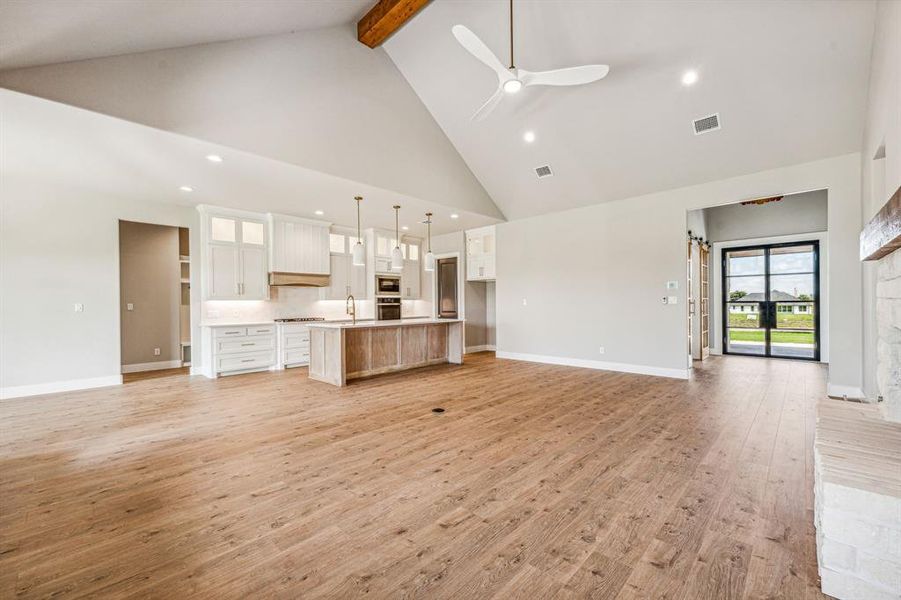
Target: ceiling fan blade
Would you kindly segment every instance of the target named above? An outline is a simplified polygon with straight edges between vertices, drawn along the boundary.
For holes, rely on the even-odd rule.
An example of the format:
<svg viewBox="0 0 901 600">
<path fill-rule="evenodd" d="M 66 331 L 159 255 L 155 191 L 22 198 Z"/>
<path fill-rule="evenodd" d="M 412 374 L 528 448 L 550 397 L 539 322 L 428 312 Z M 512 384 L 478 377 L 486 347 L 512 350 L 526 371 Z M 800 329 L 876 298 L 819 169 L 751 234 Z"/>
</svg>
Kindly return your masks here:
<svg viewBox="0 0 901 600">
<path fill-rule="evenodd" d="M 609 73 L 609 67 L 605 65 L 585 65 L 581 66 L 538 72 L 531 72 L 520 69 L 518 73 L 524 86 L 539 85 L 564 86 L 587 84 L 604 78 Z"/>
<path fill-rule="evenodd" d="M 471 120 L 476 121 L 482 120 L 488 116 L 500 102 L 504 94 L 502 87 L 499 87 L 495 93 L 475 112 L 471 118 Z"/>
<path fill-rule="evenodd" d="M 459 24 L 452 27 L 452 32 L 460 44 L 475 57 L 496 72 L 501 82 L 513 78 L 513 74 L 505 67 L 491 50 L 470 30 L 464 26 Z"/>
</svg>

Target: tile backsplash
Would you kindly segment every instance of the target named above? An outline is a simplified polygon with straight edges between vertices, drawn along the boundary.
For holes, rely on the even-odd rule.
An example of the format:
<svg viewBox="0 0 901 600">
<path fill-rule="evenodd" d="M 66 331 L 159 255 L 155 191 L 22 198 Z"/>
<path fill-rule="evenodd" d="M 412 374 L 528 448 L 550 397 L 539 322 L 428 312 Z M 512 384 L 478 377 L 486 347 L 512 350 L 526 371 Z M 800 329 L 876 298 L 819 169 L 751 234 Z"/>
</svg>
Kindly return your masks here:
<svg viewBox="0 0 901 600">
<path fill-rule="evenodd" d="M 267 321 L 279 318 L 304 317 L 323 317 L 327 319 L 338 319 L 349 318 L 345 311 L 345 302 L 341 300 L 320 300 L 320 289 L 312 287 L 271 287 L 270 292 L 271 296 L 269 300 L 255 301 L 203 301 L 202 314 L 202 322 L 206 324 L 240 321 Z M 402 317 L 420 316 L 429 316 L 431 312 L 431 303 L 425 300 L 403 300 L 402 305 Z M 370 319 L 374 317 L 374 305 L 372 300 L 357 300 L 356 305 L 358 319 Z"/>
</svg>

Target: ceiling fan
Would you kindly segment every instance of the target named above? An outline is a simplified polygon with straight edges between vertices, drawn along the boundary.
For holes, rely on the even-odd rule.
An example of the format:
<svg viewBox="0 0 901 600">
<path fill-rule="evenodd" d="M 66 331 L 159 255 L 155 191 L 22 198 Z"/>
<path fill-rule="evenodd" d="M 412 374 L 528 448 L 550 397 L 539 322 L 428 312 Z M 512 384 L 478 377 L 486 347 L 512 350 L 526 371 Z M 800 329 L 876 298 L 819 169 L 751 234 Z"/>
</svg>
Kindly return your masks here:
<svg viewBox="0 0 901 600">
<path fill-rule="evenodd" d="M 486 45 L 468 28 L 459 24 L 452 27 L 452 32 L 460 44 L 475 57 L 495 71 L 498 77 L 498 87 L 494 94 L 473 114 L 472 120 L 482 120 L 498 105 L 505 94 L 515 94 L 523 88 L 536 85 L 567 86 L 587 84 L 604 78 L 609 71 L 608 65 L 586 65 L 546 71 L 532 72 L 515 67 L 513 56 L 513 0 L 510 0 L 510 67 L 505 67 Z"/>
</svg>

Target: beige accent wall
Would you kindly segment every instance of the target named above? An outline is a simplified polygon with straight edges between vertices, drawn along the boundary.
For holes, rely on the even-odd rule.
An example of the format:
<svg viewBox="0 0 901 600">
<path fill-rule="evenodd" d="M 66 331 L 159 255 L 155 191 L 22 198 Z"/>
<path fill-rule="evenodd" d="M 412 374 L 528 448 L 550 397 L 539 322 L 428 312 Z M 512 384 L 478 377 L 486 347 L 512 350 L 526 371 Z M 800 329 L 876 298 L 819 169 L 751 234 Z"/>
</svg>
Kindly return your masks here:
<svg viewBox="0 0 901 600">
<path fill-rule="evenodd" d="M 125 365 L 180 360 L 180 295 L 179 230 L 175 227 L 125 221 L 119 221 L 121 326 L 121 363 Z M 128 302 L 135 306 L 131 312 L 127 310 Z M 154 355 L 154 348 L 160 348 L 160 356 Z"/>
</svg>

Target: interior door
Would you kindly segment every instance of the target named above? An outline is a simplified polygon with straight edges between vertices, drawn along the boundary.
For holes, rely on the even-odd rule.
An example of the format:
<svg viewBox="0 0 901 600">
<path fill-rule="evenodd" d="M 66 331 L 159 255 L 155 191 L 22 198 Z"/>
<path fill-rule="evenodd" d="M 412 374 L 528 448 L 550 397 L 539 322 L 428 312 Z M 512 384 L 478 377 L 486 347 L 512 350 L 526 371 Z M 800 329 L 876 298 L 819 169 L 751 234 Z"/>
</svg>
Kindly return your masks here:
<svg viewBox="0 0 901 600">
<path fill-rule="evenodd" d="M 701 329 L 701 358 L 702 360 L 709 355 L 709 249 L 705 244 L 701 244 L 699 248 L 700 274 L 700 298 L 698 299 L 700 308 Z"/>
<path fill-rule="evenodd" d="M 726 249 L 723 253 L 723 348 L 725 353 L 815 360 L 819 360 L 819 266 L 818 241 Z"/>
</svg>

